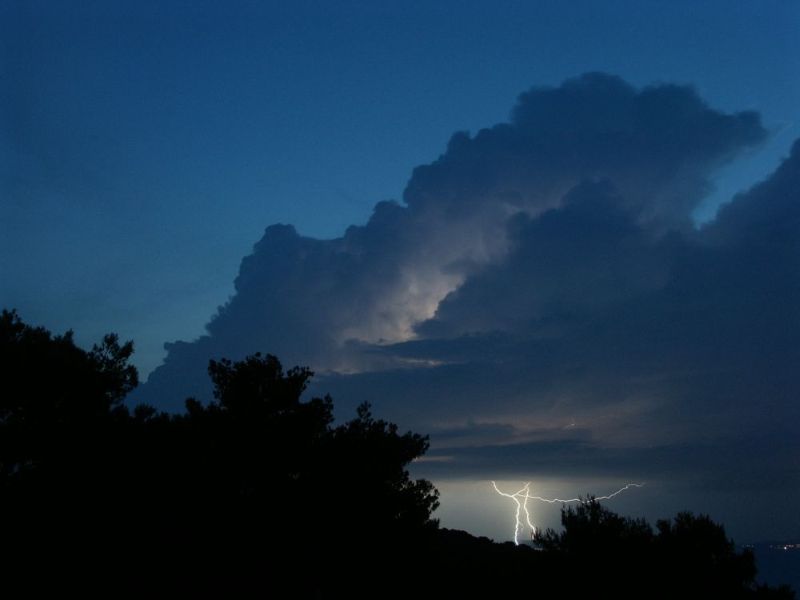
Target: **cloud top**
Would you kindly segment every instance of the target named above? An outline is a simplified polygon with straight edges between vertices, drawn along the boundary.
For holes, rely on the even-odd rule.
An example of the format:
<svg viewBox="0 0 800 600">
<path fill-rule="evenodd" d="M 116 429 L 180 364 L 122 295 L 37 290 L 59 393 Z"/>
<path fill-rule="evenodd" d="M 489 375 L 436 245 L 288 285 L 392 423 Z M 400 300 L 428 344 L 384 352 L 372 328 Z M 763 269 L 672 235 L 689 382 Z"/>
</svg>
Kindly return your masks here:
<svg viewBox="0 0 800 600">
<path fill-rule="evenodd" d="M 492 328 L 507 329 L 545 316 L 556 304 L 569 311 L 601 305 L 662 285 L 666 267 L 658 252 L 651 252 L 667 232 L 691 230 L 690 213 L 707 191 L 713 170 L 764 139 L 765 132 L 756 113 L 725 114 L 708 107 L 690 86 L 660 85 L 637 89 L 614 76 L 592 72 L 552 88 L 535 87 L 519 97 L 508 121 L 473 134 L 456 133 L 436 162 L 415 168 L 401 202 L 380 202 L 366 225 L 350 227 L 342 238 L 324 241 L 301 236 L 290 226 L 273 224 L 242 262 L 232 297 L 207 324 L 207 334 L 194 341 L 169 344 L 166 362 L 152 374 L 141 396 L 162 403 L 178 402 L 185 394 L 204 395 L 205 363 L 212 356 L 240 357 L 256 351 L 270 351 L 293 363 L 309 364 L 322 371 L 355 372 L 385 367 L 386 354 L 372 349 L 431 336 Z M 501 293 L 505 294 L 502 306 L 482 301 L 479 295 Z M 489 306 L 502 313 L 502 323 L 488 319 Z M 586 287 L 576 285 L 594 272 Z"/>
</svg>

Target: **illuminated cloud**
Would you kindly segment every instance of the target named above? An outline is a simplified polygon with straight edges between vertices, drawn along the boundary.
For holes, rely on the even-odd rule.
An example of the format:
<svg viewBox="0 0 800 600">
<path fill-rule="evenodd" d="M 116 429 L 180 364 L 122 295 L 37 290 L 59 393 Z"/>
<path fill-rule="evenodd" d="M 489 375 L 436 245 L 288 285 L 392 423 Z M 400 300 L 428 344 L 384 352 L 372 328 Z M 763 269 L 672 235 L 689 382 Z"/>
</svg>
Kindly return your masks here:
<svg viewBox="0 0 800 600">
<path fill-rule="evenodd" d="M 441 365 L 448 357 L 426 357 L 383 350 L 394 345 L 472 332 L 518 330 L 543 335 L 555 305 L 570 313 L 605 308 L 664 285 L 671 264 L 663 257 L 666 232 L 691 230 L 690 213 L 708 190 L 712 171 L 766 136 L 755 113 L 724 114 L 707 106 L 689 86 L 659 85 L 637 90 L 617 77 L 590 73 L 553 88 L 535 88 L 520 96 L 508 122 L 475 133 L 455 133 L 440 159 L 414 170 L 401 203 L 379 202 L 366 226 L 353 226 L 340 238 L 326 241 L 302 237 L 290 226 L 272 225 L 241 264 L 234 295 L 207 324 L 207 335 L 195 341 L 169 344 L 166 362 L 153 373 L 139 397 L 175 409 L 186 395 L 209 397 L 204 368 L 209 357 L 238 357 L 257 351 L 275 352 L 287 363 L 309 364 L 320 372 L 354 373 Z M 514 280 L 522 271 L 529 278 L 522 283 Z M 563 330 L 564 318 L 553 326 Z"/>
<path fill-rule="evenodd" d="M 800 491 L 796 423 L 800 422 L 800 384 L 796 375 L 800 350 L 800 146 L 797 141 L 790 156 L 768 180 L 735 197 L 707 227 L 651 237 L 616 205 L 606 186 L 584 186 L 558 209 L 509 225 L 516 233 L 514 249 L 503 263 L 473 276 L 441 303 L 436 316 L 419 326 L 422 338 L 382 348 L 382 352 L 410 360 L 439 362 L 437 367 L 327 377 L 317 384 L 350 403 L 373 398 L 377 409 L 419 427 L 435 423 L 433 453 L 451 457 L 446 466 L 431 461 L 424 469 L 434 477 L 598 476 L 656 478 L 692 482 L 702 489 L 772 493 L 770 503 Z"/>
<path fill-rule="evenodd" d="M 369 400 L 379 415 L 432 436 L 431 452 L 414 470 L 439 482 L 452 478 L 530 481 L 542 477 L 613 482 L 647 480 L 648 490 L 671 489 L 681 503 L 675 510 L 703 503 L 692 494 L 714 494 L 720 518 L 737 518 L 741 494 L 747 494 L 749 513 L 790 514 L 800 486 L 797 439 L 800 343 L 800 142 L 772 177 L 733 198 L 712 221 L 696 229 L 689 215 L 708 192 L 714 169 L 765 138 L 755 113 L 723 114 L 706 106 L 691 88 L 665 85 L 636 90 L 614 76 L 591 74 L 550 89 L 534 89 L 521 96 L 508 122 L 472 134 L 455 134 L 440 159 L 414 170 L 401 203 L 380 202 L 366 225 L 350 227 L 341 239 L 320 240 L 301 237 L 291 226 L 272 225 L 241 264 L 234 295 L 211 320 L 202 339 L 171 344 L 165 364 L 154 372 L 137 398 L 179 411 L 186 395 L 209 398 L 206 361 L 221 356 L 236 358 L 258 351 L 275 353 L 287 364 L 307 364 L 317 371 L 310 393 L 332 393 L 339 416 L 351 415 L 358 404 Z M 643 492 L 642 503 L 663 506 Z"/>
</svg>

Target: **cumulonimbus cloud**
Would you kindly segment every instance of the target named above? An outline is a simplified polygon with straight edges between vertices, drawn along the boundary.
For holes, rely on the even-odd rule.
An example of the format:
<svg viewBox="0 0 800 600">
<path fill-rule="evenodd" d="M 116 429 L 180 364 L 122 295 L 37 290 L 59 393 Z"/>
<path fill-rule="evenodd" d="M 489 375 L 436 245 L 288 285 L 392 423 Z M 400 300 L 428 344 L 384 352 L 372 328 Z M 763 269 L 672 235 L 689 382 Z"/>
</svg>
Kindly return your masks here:
<svg viewBox="0 0 800 600">
<path fill-rule="evenodd" d="M 653 477 L 676 477 L 704 489 L 760 491 L 763 502 L 784 501 L 800 490 L 795 427 L 800 420 L 800 380 L 797 376 L 800 350 L 800 140 L 775 174 L 722 207 L 715 221 L 697 230 L 673 231 L 654 237 L 616 200 L 607 184 L 581 184 L 561 205 L 534 218 L 524 217 L 508 224 L 515 240 L 509 256 L 500 264 L 476 274 L 442 301 L 435 316 L 418 326 L 420 338 L 382 348 L 382 352 L 432 367 L 326 377 L 321 386 L 352 403 L 370 399 L 403 422 L 440 427 L 444 434 L 434 438 L 433 456 L 448 456 L 448 461 L 426 463 L 427 472 L 439 476 L 539 473 L 620 477 L 626 471 Z M 511 426 L 499 441 L 497 430 Z"/>
<path fill-rule="evenodd" d="M 553 88 L 534 88 L 520 96 L 508 122 L 475 133 L 455 133 L 437 161 L 414 169 L 401 202 L 380 202 L 366 225 L 350 227 L 340 239 L 320 240 L 299 236 L 292 226 L 272 225 L 241 264 L 233 296 L 207 324 L 207 334 L 194 341 L 169 344 L 166 362 L 151 375 L 138 397 L 177 410 L 185 396 L 209 397 L 205 368 L 209 358 L 224 356 L 235 358 L 257 351 L 273 352 L 289 363 L 307 364 L 324 373 L 364 373 L 399 368 L 429 367 L 449 362 L 447 356 L 417 356 L 409 351 L 415 340 L 424 343 L 474 333 L 513 331 L 530 339 L 561 334 L 597 309 L 612 310 L 631 298 L 658 291 L 669 284 L 675 251 L 672 236 L 692 236 L 690 213 L 708 191 L 714 170 L 764 139 L 765 132 L 756 113 L 725 114 L 707 106 L 690 86 L 660 85 L 637 89 L 614 76 L 590 73 Z"/>
<path fill-rule="evenodd" d="M 287 364 L 309 365 L 318 372 L 309 393 L 331 393 L 342 417 L 366 400 L 378 415 L 432 436 L 428 461 L 414 465 L 417 474 L 441 483 L 449 478 L 492 479 L 648 480 L 648 490 L 671 490 L 678 509 L 703 507 L 709 493 L 734 530 L 752 532 L 797 530 L 794 505 L 800 486 L 796 424 L 800 422 L 800 198 L 800 141 L 772 176 L 732 199 L 710 223 L 696 228 L 689 215 L 709 191 L 714 170 L 766 138 L 756 113 L 725 114 L 707 106 L 689 86 L 660 85 L 636 89 L 616 77 L 592 73 L 551 88 L 535 88 L 520 96 L 508 121 L 473 134 L 455 133 L 440 158 L 413 171 L 401 202 L 380 202 L 366 226 L 350 227 L 340 239 L 320 240 L 302 237 L 291 226 L 272 225 L 242 263 L 231 299 L 212 317 L 202 338 L 168 345 L 168 356 L 135 398 L 180 411 L 185 396 L 210 397 L 206 366 L 209 358 L 238 358 L 257 351 L 275 353 Z M 657 515 L 664 508 L 657 491 L 638 506 Z M 782 524 L 757 516 L 781 514 Z"/>
</svg>

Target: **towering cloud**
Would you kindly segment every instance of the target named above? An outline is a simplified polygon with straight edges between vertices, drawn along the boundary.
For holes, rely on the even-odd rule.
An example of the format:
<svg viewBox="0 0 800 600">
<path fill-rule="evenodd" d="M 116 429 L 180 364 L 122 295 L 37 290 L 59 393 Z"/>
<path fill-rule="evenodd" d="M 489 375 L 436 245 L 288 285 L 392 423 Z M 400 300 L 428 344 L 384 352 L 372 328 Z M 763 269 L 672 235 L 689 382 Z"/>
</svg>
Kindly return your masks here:
<svg viewBox="0 0 800 600">
<path fill-rule="evenodd" d="M 659 85 L 638 90 L 612 75 L 588 74 L 553 88 L 535 88 L 520 96 L 508 122 L 472 134 L 455 133 L 439 160 L 414 170 L 401 203 L 381 202 L 365 226 L 349 228 L 343 237 L 329 241 L 300 237 L 291 226 L 270 226 L 241 266 L 234 295 L 207 324 L 207 334 L 194 342 L 169 344 L 166 362 L 153 373 L 139 397 L 176 409 L 187 394 L 208 397 L 205 366 L 209 357 L 238 357 L 257 351 L 270 351 L 290 363 L 309 364 L 321 372 L 353 374 L 405 369 L 407 375 L 442 364 L 453 366 L 468 349 L 452 341 L 466 334 L 512 334 L 530 344 L 570 336 L 598 315 L 622 310 L 626 303 L 670 287 L 677 259 L 694 236 L 689 214 L 708 190 L 713 170 L 765 137 L 756 113 L 723 114 L 707 106 L 690 87 Z M 488 344 L 475 360 L 497 361 Z"/>
<path fill-rule="evenodd" d="M 401 202 L 380 202 L 366 226 L 349 228 L 341 239 L 319 240 L 302 237 L 290 226 L 272 225 L 241 265 L 234 295 L 209 322 L 206 335 L 195 341 L 171 343 L 165 363 L 151 375 L 139 398 L 179 410 L 186 395 L 209 396 L 205 367 L 209 358 L 241 356 L 258 351 L 275 353 L 289 364 L 308 364 L 318 371 L 312 392 L 330 392 L 345 415 L 361 402 L 371 401 L 380 415 L 432 436 L 431 460 L 416 467 L 440 484 L 448 478 L 535 478 L 544 476 L 643 479 L 678 494 L 680 504 L 670 508 L 702 507 L 703 494 L 715 494 L 716 515 L 751 536 L 785 529 L 752 517 L 754 512 L 795 514 L 793 500 L 800 491 L 800 446 L 795 429 L 800 420 L 800 197 L 800 141 L 773 176 L 733 198 L 711 223 L 696 229 L 689 216 L 708 191 L 714 170 L 765 138 L 756 113 L 723 114 L 709 107 L 688 87 L 661 85 L 637 90 L 615 77 L 591 73 L 554 88 L 536 88 L 520 96 L 508 122 L 472 134 L 456 133 L 438 160 L 414 170 Z M 737 520 L 746 493 L 748 518 Z"/>
<path fill-rule="evenodd" d="M 795 429 L 800 420 L 800 380 L 797 376 L 800 348 L 800 140 L 774 175 L 724 206 L 714 222 L 702 228 L 652 236 L 605 184 L 582 184 L 566 195 L 560 206 L 535 217 L 519 217 L 508 222 L 513 249 L 504 261 L 473 276 L 443 300 L 433 318 L 417 326 L 419 339 L 382 348 L 381 352 L 433 367 L 329 377 L 320 385 L 353 403 L 370 399 L 402 421 L 434 428 L 434 456 L 449 459 L 426 466 L 434 476 L 469 475 L 487 477 L 541 474 L 619 476 L 623 473 L 695 483 L 703 491 L 747 492 L 752 507 L 766 510 L 770 501 L 786 507 L 800 489 L 800 447 Z"/>
</svg>

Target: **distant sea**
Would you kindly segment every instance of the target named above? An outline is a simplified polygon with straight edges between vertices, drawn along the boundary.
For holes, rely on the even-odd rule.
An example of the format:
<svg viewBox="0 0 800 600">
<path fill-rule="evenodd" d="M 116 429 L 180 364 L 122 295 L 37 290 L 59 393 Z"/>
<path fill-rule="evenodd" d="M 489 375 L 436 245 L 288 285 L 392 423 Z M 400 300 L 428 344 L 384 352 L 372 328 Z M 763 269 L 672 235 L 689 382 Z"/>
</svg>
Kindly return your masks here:
<svg viewBox="0 0 800 600">
<path fill-rule="evenodd" d="M 756 544 L 750 547 L 754 552 L 758 571 L 756 579 L 758 583 L 764 583 L 774 586 L 786 583 L 792 587 L 800 600 L 800 543 L 792 542 L 794 548 L 783 550 L 783 544 L 773 542 Z"/>
</svg>

